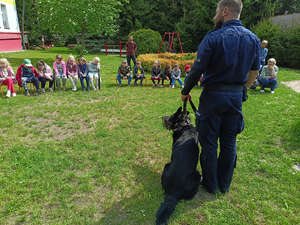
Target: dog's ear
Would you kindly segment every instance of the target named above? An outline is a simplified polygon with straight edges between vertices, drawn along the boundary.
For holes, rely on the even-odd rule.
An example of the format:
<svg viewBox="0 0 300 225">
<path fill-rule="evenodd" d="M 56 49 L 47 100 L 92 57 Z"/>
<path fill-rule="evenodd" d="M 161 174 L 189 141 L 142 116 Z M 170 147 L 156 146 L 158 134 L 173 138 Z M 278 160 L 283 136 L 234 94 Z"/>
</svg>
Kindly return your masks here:
<svg viewBox="0 0 300 225">
<path fill-rule="evenodd" d="M 163 118 L 162 116 L 162 121 L 164 128 L 168 129 L 169 131 L 171 129 L 171 125 L 173 125 L 169 122 L 170 116 L 164 116 Z"/>
<path fill-rule="evenodd" d="M 181 114 L 182 110 L 182 107 L 179 107 L 175 114 L 176 115 L 177 115 Z"/>
</svg>

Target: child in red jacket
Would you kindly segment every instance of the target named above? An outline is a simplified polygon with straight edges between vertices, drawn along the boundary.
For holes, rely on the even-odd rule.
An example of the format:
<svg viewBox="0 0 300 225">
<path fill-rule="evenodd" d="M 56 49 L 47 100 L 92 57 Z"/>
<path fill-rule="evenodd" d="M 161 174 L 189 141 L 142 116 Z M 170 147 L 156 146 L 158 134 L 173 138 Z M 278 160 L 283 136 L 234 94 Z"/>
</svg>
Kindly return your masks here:
<svg viewBox="0 0 300 225">
<path fill-rule="evenodd" d="M 32 65 L 30 60 L 29 59 L 25 59 L 23 64 L 18 68 L 16 76 L 18 83 L 20 87 L 24 87 L 26 96 L 30 96 L 28 88 L 27 83 L 32 83 L 34 84 L 36 88 L 36 92 L 39 94 L 40 93 L 39 84 L 39 80 L 38 78 L 39 76 L 37 72 L 33 66 Z"/>
<path fill-rule="evenodd" d="M 7 98 L 11 97 L 11 94 L 14 97 L 16 97 L 16 92 L 14 88 L 14 79 L 15 81 L 13 69 L 10 67 L 8 62 L 6 58 L 1 58 L 0 61 L 0 86 L 5 85 L 8 87 L 6 96 Z"/>
</svg>

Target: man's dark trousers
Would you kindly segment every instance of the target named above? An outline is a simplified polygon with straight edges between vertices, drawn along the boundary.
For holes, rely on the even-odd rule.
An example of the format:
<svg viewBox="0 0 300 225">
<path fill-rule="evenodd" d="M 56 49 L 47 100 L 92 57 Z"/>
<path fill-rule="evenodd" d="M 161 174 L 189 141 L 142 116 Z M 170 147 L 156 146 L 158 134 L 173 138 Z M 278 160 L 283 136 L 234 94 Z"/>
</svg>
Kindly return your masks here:
<svg viewBox="0 0 300 225">
<path fill-rule="evenodd" d="M 197 116 L 197 128 L 199 135 L 199 139 L 202 149 L 200 160 L 203 176 L 203 183 L 207 190 L 212 193 L 216 193 L 219 187 L 221 192 L 225 192 L 229 189 L 232 179 L 233 173 L 236 163 L 236 137 L 238 133 L 242 132 L 244 126 L 242 110 L 242 91 L 231 92 L 209 91 L 204 90 L 200 98 L 199 113 Z M 220 153 L 218 158 L 218 139 L 220 143 Z"/>
<path fill-rule="evenodd" d="M 129 67 L 131 68 L 131 58 L 133 62 L 134 64 L 134 68 L 136 65 L 136 60 L 135 56 L 131 56 L 127 55 L 127 62 Z"/>
</svg>

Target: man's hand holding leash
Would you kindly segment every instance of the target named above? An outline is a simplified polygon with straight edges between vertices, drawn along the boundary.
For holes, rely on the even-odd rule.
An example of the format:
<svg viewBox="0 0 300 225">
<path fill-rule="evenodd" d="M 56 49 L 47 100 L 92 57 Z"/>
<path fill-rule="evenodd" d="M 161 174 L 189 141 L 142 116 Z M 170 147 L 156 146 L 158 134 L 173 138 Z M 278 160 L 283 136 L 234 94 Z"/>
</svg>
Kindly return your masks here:
<svg viewBox="0 0 300 225">
<path fill-rule="evenodd" d="M 182 95 L 181 98 L 183 102 L 188 101 L 186 100 L 191 100 L 192 98 L 193 97 L 189 94 L 187 95 Z"/>
</svg>

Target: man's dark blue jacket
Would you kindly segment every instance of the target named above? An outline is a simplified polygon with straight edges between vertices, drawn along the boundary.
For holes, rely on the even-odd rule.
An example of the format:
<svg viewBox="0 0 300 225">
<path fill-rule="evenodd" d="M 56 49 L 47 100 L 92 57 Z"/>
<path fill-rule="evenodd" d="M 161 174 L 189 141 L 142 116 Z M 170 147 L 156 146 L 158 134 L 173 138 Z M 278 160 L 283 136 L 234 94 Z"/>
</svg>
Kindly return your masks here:
<svg viewBox="0 0 300 225">
<path fill-rule="evenodd" d="M 260 41 L 251 31 L 242 26 L 241 20 L 231 20 L 223 24 L 221 28 L 208 33 L 204 38 L 198 48 L 197 58 L 193 65 L 191 73 L 185 84 L 182 94 L 187 95 L 200 79 L 201 74 L 204 74 L 202 86 L 207 87 L 213 87 L 217 85 L 244 85 L 247 81 L 247 75 L 250 70 L 259 70 L 260 64 L 259 55 L 260 57 Z"/>
</svg>

